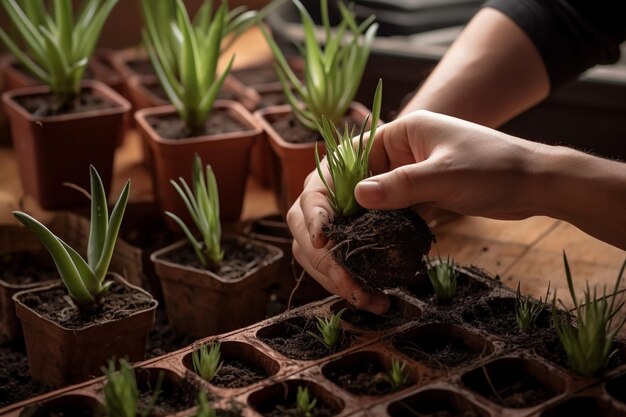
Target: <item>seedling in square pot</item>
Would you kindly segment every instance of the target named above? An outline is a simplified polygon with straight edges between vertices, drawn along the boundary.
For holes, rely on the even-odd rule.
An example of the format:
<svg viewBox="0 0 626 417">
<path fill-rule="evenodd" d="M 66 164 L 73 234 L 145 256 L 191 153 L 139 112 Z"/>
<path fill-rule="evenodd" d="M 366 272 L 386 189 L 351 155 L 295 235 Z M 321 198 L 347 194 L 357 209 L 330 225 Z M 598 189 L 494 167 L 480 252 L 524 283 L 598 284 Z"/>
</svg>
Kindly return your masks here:
<svg viewBox="0 0 626 417">
<path fill-rule="evenodd" d="M 312 332 L 308 332 L 310 335 L 321 342 L 330 350 L 337 346 L 343 334 L 343 330 L 341 326 L 341 317 L 346 310 L 345 308 L 336 313 L 329 318 L 325 318 L 317 317 L 317 329 L 321 335 L 316 334 Z"/>
</svg>

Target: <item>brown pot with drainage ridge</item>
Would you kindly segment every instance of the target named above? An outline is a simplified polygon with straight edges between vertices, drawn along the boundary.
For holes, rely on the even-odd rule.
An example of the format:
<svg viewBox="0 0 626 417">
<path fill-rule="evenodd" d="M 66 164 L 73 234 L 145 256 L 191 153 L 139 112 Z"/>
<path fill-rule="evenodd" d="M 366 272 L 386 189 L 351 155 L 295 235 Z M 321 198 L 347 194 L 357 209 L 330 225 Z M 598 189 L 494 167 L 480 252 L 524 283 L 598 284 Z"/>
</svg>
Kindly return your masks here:
<svg viewBox="0 0 626 417">
<path fill-rule="evenodd" d="M 200 265 L 187 241 L 181 241 L 153 253 L 151 257 L 160 280 L 166 309 L 170 323 L 178 332 L 198 338 L 214 335 L 239 328 L 260 320 L 265 317 L 269 298 L 265 296 L 267 289 L 276 283 L 276 272 L 283 253 L 279 248 L 246 238 L 235 236 L 223 236 L 222 243 L 225 254 L 221 270 L 216 272 L 209 271 Z M 251 256 L 251 252 L 256 257 L 254 267 L 237 267 L 242 270 L 231 277 L 220 273 L 237 265 L 242 257 Z"/>
<path fill-rule="evenodd" d="M 65 299 L 66 291 L 62 283 L 53 284 L 45 287 L 22 291 L 12 296 L 15 302 L 17 315 L 22 324 L 30 370 L 33 379 L 45 385 L 55 387 L 78 382 L 101 374 L 101 369 L 111 357 L 126 358 L 132 363 L 143 359 L 147 335 L 152 325 L 157 304 L 150 294 L 138 287 L 131 285 L 116 273 L 109 273 L 109 278 L 115 282 L 103 302 L 104 307 L 112 304 L 108 300 L 125 298 L 125 304 L 113 305 L 90 315 L 81 312 Z M 54 302 L 59 303 L 57 307 L 64 309 L 65 315 L 54 309 Z M 116 314 L 123 309 L 127 309 L 127 314 L 121 318 Z"/>
<path fill-rule="evenodd" d="M 89 190 L 89 165 L 95 166 L 102 178 L 105 189 L 110 189 L 115 148 L 125 133 L 125 121 L 131 105 L 122 97 L 105 84 L 95 81 L 83 81 L 81 90 L 84 100 L 89 100 L 94 105 L 84 106 L 85 111 L 51 115 L 37 115 L 35 112 L 44 108 L 45 102 L 50 96 L 50 88 L 42 86 L 15 90 L 5 93 L 2 97 L 9 120 L 20 176 L 25 193 L 30 195 L 45 209 L 58 209 L 85 203 L 84 195 L 62 184 L 71 183 Z"/>
<path fill-rule="evenodd" d="M 190 183 L 193 158 L 197 153 L 204 163 L 212 166 L 217 181 L 220 199 L 220 213 L 222 221 L 238 221 L 241 214 L 245 189 L 247 180 L 250 151 L 256 140 L 262 135 L 262 131 L 253 117 L 241 104 L 227 100 L 217 100 L 208 122 L 207 133 L 203 136 L 174 138 L 165 132 L 173 126 L 172 131 L 180 131 L 183 124 L 172 105 L 141 110 L 134 115 L 143 140 L 149 145 L 153 159 L 152 172 L 156 198 L 161 208 L 179 215 L 184 220 L 190 220 L 188 212 L 182 200 L 170 182 L 171 179 L 184 178 Z"/>
<path fill-rule="evenodd" d="M 315 151 L 316 145 L 321 156 L 325 154 L 325 147 L 320 134 L 306 129 L 295 117 L 290 105 L 264 108 L 254 113 L 264 130 L 272 152 L 270 164 L 272 171 L 272 183 L 277 196 L 279 208 L 284 215 L 302 192 L 305 179 L 315 168 Z M 366 107 L 358 103 L 351 103 L 346 119 L 352 122 L 357 131 L 370 112 Z"/>
</svg>

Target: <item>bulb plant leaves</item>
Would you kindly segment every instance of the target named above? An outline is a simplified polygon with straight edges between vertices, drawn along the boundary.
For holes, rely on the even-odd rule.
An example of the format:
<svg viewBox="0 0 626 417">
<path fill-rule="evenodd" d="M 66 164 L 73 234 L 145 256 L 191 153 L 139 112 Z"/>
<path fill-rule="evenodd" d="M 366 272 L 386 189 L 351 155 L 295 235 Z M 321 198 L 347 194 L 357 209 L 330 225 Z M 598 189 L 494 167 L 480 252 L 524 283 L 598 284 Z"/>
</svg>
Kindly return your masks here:
<svg viewBox="0 0 626 417">
<path fill-rule="evenodd" d="M 194 158 L 192 172 L 192 183 L 191 188 L 183 178 L 179 178 L 179 183 L 173 180 L 170 181 L 182 199 L 193 221 L 201 235 L 202 239 L 198 240 L 181 218 L 175 214 L 170 212 L 165 213 L 178 224 L 191 244 L 200 263 L 206 268 L 213 270 L 218 270 L 224 255 L 221 245 L 221 230 L 219 204 L 219 194 L 216 179 L 210 165 L 206 166 L 203 173 L 203 165 L 200 156 L 196 154 Z"/>
<path fill-rule="evenodd" d="M 94 50 L 104 24 L 110 13 L 119 0 L 84 0 L 75 18 L 71 0 L 56 0 L 49 2 L 51 11 L 47 11 L 43 0 L 29 0 L 21 2 L 14 0 L 0 0 L 3 6 L 22 39 L 25 46 L 24 50 L 0 27 L 0 38 L 7 47 L 27 70 L 51 88 L 52 93 L 56 95 L 63 106 L 80 92 L 80 83 L 90 58 Z"/>
<path fill-rule="evenodd" d="M 391 363 L 391 368 L 389 371 L 389 377 L 391 381 L 393 388 L 397 390 L 403 387 L 407 384 L 409 378 L 409 374 L 407 369 L 407 365 L 406 361 L 401 360 L 393 356 Z"/>
<path fill-rule="evenodd" d="M 323 343 L 326 348 L 330 350 L 336 347 L 340 341 L 343 334 L 343 329 L 340 320 L 346 310 L 345 308 L 334 314 L 329 318 L 317 317 L 317 323 L 316 325 L 319 335 L 312 332 L 307 332 L 313 337 Z"/>
<path fill-rule="evenodd" d="M 210 345 L 204 344 L 197 350 L 192 353 L 192 359 L 194 371 L 202 377 L 205 381 L 210 382 L 218 373 L 222 366 L 220 344 L 218 343 L 214 343 Z"/>
<path fill-rule="evenodd" d="M 263 27 L 261 28 L 275 56 L 277 63 L 275 67 L 287 99 L 295 115 L 302 124 L 309 129 L 315 131 L 321 127 L 323 114 L 334 125 L 338 125 L 346 113 L 360 85 L 378 27 L 373 16 L 358 25 L 351 10 L 342 2 L 338 2 L 341 15 L 341 21 L 334 31 L 330 24 L 327 0 L 321 0 L 322 19 L 325 47 L 321 47 L 315 33 L 315 23 L 300 0 L 292 0 L 300 12 L 305 37 L 303 46 L 299 48 L 305 63 L 305 78 L 304 83 L 299 79 L 276 43 Z"/>
<path fill-rule="evenodd" d="M 29 229 L 34 232 L 44 245 L 51 255 L 62 280 L 70 296 L 77 306 L 84 310 L 93 309 L 103 299 L 113 281 L 105 281 L 130 193 L 130 180 L 127 181 L 109 217 L 106 194 L 100 176 L 92 165 L 90 169 L 91 189 L 91 221 L 86 260 L 74 249 L 51 232 L 48 228 L 32 217 L 25 213 L 18 211 L 13 212 L 14 216 Z"/>
<path fill-rule="evenodd" d="M 540 314 L 547 306 L 550 289 L 550 283 L 548 286 L 545 299 L 541 299 L 537 302 L 532 301 L 530 295 L 523 297 L 521 294 L 520 283 L 518 283 L 515 302 L 515 316 L 518 329 L 523 332 L 527 331 L 535 327 Z"/>
<path fill-rule="evenodd" d="M 457 280 L 459 273 L 455 268 L 455 261 L 449 257 L 445 260 L 440 257 L 439 256 L 437 264 L 433 264 L 428 260 L 427 274 L 434 291 L 436 297 L 439 302 L 446 303 L 451 301 L 456 294 L 457 284 Z"/>
<path fill-rule="evenodd" d="M 591 291 L 588 284 L 584 292 L 583 304 L 577 298 L 566 253 L 563 257 L 567 282 L 571 298 L 574 305 L 574 316 L 576 320 L 576 325 L 572 324 L 568 316 L 558 314 L 553 300 L 553 319 L 557 333 L 566 354 L 569 366 L 573 371 L 583 376 L 594 376 L 606 369 L 612 356 L 617 352 L 613 347 L 614 339 L 626 322 L 626 318 L 617 319 L 617 315 L 624 307 L 625 301 L 616 301 L 626 265 L 626 261 L 622 264 L 612 292 L 607 295 L 606 286 L 601 297 L 596 290 Z"/>
<path fill-rule="evenodd" d="M 297 390 L 296 403 L 297 411 L 301 417 L 311 417 L 315 408 L 317 404 L 317 399 L 312 397 L 307 387 L 298 386 Z"/>
</svg>

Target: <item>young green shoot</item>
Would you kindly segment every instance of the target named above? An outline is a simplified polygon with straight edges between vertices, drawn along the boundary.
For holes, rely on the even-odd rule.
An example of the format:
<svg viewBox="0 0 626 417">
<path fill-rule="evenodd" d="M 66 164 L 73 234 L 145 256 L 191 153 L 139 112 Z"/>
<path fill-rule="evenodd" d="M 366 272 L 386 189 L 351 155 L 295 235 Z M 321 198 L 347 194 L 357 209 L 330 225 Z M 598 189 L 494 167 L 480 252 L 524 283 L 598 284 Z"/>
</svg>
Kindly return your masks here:
<svg viewBox="0 0 626 417">
<path fill-rule="evenodd" d="M 219 194 L 216 179 L 210 165 L 206 166 L 203 174 L 203 164 L 200 156 L 196 154 L 194 158 L 192 170 L 192 183 L 191 188 L 183 178 L 179 178 L 180 184 L 173 180 L 170 181 L 184 202 L 194 223 L 201 234 L 202 238 L 200 242 L 180 217 L 170 212 L 164 213 L 176 222 L 183 231 L 193 248 L 200 263 L 206 268 L 212 270 L 218 270 L 224 255 L 221 246 L 221 231 L 219 205 Z"/>
<path fill-rule="evenodd" d="M 103 299 L 113 281 L 105 281 L 128 200 L 130 189 L 130 179 L 125 185 L 109 217 L 106 194 L 100 176 L 92 165 L 90 169 L 91 193 L 91 220 L 86 262 L 78 252 L 52 233 L 48 228 L 32 217 L 25 213 L 18 211 L 13 212 L 14 216 L 29 229 L 35 233 L 52 256 L 61 278 L 70 296 L 78 307 L 85 310 L 93 309 Z"/>
<path fill-rule="evenodd" d="M 302 417 L 311 417 L 314 409 L 317 404 L 317 399 L 311 397 L 310 393 L 307 387 L 298 386 L 297 391 L 296 404 L 298 413 Z"/>
<path fill-rule="evenodd" d="M 616 336 L 625 324 L 626 318 L 615 321 L 617 315 L 624 306 L 624 301 L 616 302 L 626 265 L 626 260 L 622 265 L 614 285 L 612 293 L 608 294 L 605 286 L 602 296 L 598 296 L 596 289 L 591 292 L 588 283 L 584 292 L 584 303 L 580 303 L 577 298 L 570 269 L 567 258 L 564 252 L 563 256 L 566 276 L 570 294 L 574 307 L 574 315 L 576 319 L 576 326 L 572 325 L 568 317 L 557 313 L 555 302 L 553 300 L 553 317 L 557 333 L 567 356 L 569 367 L 575 372 L 583 376 L 594 376 L 606 369 L 612 356 L 617 351 L 613 349 L 613 343 Z"/>
<path fill-rule="evenodd" d="M 407 363 L 393 356 L 391 364 L 391 368 L 389 371 L 389 376 L 393 385 L 394 389 L 398 389 L 406 385 L 408 381 L 409 375 L 407 368 Z"/>
<path fill-rule="evenodd" d="M 520 331 L 525 332 L 535 327 L 538 318 L 540 314 L 544 310 L 547 305 L 549 292 L 550 292 L 550 283 L 548 287 L 544 301 L 540 298 L 538 302 L 533 302 L 530 295 L 523 297 L 521 294 L 520 283 L 518 283 L 515 302 L 515 312 L 516 322 Z"/>
<path fill-rule="evenodd" d="M 330 24 L 328 9 L 328 0 L 321 0 L 321 8 L 324 40 L 319 43 L 315 33 L 315 23 L 300 0 L 292 0 L 300 12 L 305 36 L 304 45 L 299 48 L 305 63 L 305 79 L 303 83 L 291 68 L 277 44 L 262 26 L 261 28 L 275 56 L 277 63 L 275 67 L 282 84 L 287 99 L 295 115 L 302 124 L 311 130 L 318 130 L 322 122 L 321 118 L 323 114 L 335 125 L 339 124 L 353 100 L 361 81 L 378 27 L 372 16 L 359 25 L 356 21 L 352 11 L 341 2 L 337 2 L 341 13 L 341 21 L 334 31 Z"/>
<path fill-rule="evenodd" d="M 222 367 L 220 347 L 220 343 L 214 343 L 210 345 L 203 345 L 197 350 L 192 353 L 192 359 L 194 371 L 202 377 L 205 381 L 210 382 L 217 374 Z"/>
<path fill-rule="evenodd" d="M 205 392 L 201 390 L 198 395 L 197 404 L 197 410 L 194 417 L 217 417 L 216 410 L 210 405 Z"/>
<path fill-rule="evenodd" d="M 21 64 L 33 75 L 50 87 L 58 102 L 56 104 L 61 110 L 68 106 L 80 91 L 80 83 L 105 21 L 118 0 L 84 0 L 78 16 L 74 17 L 71 0 L 55 0 L 49 3 L 52 10 L 48 12 L 42 0 L 31 0 L 19 2 L 15 0 L 0 0 L 11 21 L 24 42 L 25 50 L 20 46 L 0 27 L 0 38 Z"/>
<path fill-rule="evenodd" d="M 358 214 L 363 210 L 356 200 L 354 190 L 357 184 L 370 176 L 369 163 L 369 157 L 373 144 L 380 116 L 382 97 L 382 80 L 378 83 L 374 98 L 371 119 L 371 128 L 367 141 L 365 137 L 369 116 L 362 124 L 358 142 L 354 144 L 354 128 L 351 132 L 346 125 L 343 134 L 324 116 L 322 116 L 322 126 L 321 130 L 327 152 L 326 159 L 328 169 L 332 183 L 332 188 L 324 175 L 323 165 L 316 146 L 315 154 L 317 171 L 327 191 L 329 202 L 333 210 L 338 217 L 348 217 Z"/>
<path fill-rule="evenodd" d="M 307 333 L 324 344 L 328 350 L 335 348 L 338 344 L 344 331 L 341 326 L 341 317 L 346 310 L 345 308 L 334 314 L 329 318 L 317 317 L 317 325 L 316 325 L 319 335 L 312 332 Z"/>
<path fill-rule="evenodd" d="M 161 393 L 161 389 L 164 376 L 163 372 L 159 373 L 157 384 L 149 404 L 148 404 L 140 411 L 139 393 L 134 370 L 130 364 L 124 359 L 119 359 L 119 370 L 116 369 L 115 360 L 110 360 L 107 367 L 103 368 L 106 378 L 106 382 L 103 390 L 104 394 L 104 402 L 107 417 L 146 417 L 150 415 Z"/>
<path fill-rule="evenodd" d="M 154 7 L 154 1 L 142 0 L 147 29 L 143 30 L 143 38 L 151 61 L 166 95 L 184 122 L 191 136 L 201 134 L 213 108 L 214 103 L 233 63 L 234 55 L 221 75 L 217 73 L 217 68 L 222 42 L 228 29 L 228 5 L 224 1 L 214 15 L 207 18 L 208 8 L 198 16 L 201 21 L 196 28 L 192 23 L 182 0 L 175 0 L 175 19 L 167 19 L 168 12 L 154 13 L 146 12 Z M 163 14 L 170 23 L 161 21 Z"/>
<path fill-rule="evenodd" d="M 456 293 L 458 273 L 455 268 L 454 260 L 449 257 L 444 261 L 440 256 L 437 263 L 433 264 L 428 260 L 427 274 L 435 293 L 436 297 L 439 302 L 450 302 L 454 297 Z"/>
</svg>

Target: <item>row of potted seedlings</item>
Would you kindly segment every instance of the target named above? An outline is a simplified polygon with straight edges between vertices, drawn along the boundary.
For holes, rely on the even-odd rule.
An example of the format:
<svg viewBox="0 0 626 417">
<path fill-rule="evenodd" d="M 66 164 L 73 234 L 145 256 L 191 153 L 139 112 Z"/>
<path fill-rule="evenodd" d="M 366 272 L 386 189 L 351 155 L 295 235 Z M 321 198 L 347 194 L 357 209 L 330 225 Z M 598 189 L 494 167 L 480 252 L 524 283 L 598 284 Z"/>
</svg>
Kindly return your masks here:
<svg viewBox="0 0 626 417">
<path fill-rule="evenodd" d="M 347 308 L 345 302 L 333 297 L 301 307 L 241 330 L 201 340 L 178 352 L 137 365 L 132 378 L 120 388 L 118 379 L 133 372 L 126 363 L 120 363 L 121 373 L 112 361 L 106 377 L 90 381 L 5 410 L 7 416 L 30 415 L 64 415 L 71 410 L 76 415 L 165 415 L 200 416 L 208 409 L 219 409 L 218 415 L 313 416 L 381 415 L 396 416 L 546 416 L 591 415 L 621 416 L 626 414 L 623 340 L 607 338 L 612 348 L 602 358 L 608 362 L 587 376 L 567 350 L 567 344 L 553 344 L 556 331 L 550 317 L 557 323 L 567 312 L 550 308 L 549 302 L 517 295 L 483 273 L 448 264 L 458 289 L 452 299 L 441 298 L 427 277 L 421 275 L 415 286 L 390 292 L 391 308 L 384 316 L 377 316 Z M 119 403 L 136 405 L 132 414 L 112 413 L 116 403 L 109 393 L 115 391 Z M 611 304 L 611 300 L 597 297 L 595 302 Z M 587 331 L 584 324 L 576 330 Z M 595 356 L 586 351 L 590 361 Z"/>
</svg>

